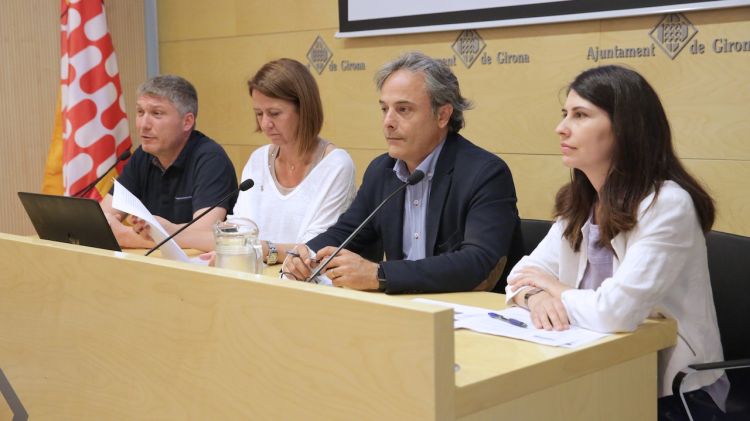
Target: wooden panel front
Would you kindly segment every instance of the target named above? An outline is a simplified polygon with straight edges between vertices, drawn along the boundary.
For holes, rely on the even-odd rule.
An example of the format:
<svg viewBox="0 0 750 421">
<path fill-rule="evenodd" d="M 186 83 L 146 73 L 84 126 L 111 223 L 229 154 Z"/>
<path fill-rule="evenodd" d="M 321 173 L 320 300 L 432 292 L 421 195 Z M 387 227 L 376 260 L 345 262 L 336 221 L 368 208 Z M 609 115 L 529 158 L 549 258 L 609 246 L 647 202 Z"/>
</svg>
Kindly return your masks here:
<svg viewBox="0 0 750 421">
<path fill-rule="evenodd" d="M 32 419 L 448 419 L 453 417 L 453 336 L 451 311 L 370 294 L 279 280 L 151 258 L 28 239 L 0 234 L 0 264 L 4 269 L 0 279 L 0 365 Z"/>
</svg>

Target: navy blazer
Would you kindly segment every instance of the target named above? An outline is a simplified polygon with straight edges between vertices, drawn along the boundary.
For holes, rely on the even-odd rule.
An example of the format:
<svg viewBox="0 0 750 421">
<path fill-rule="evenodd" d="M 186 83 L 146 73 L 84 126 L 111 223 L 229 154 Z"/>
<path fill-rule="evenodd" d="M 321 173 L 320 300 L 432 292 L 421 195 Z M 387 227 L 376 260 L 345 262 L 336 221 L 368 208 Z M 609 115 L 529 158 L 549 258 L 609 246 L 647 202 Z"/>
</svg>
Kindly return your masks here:
<svg viewBox="0 0 750 421">
<path fill-rule="evenodd" d="M 516 205 L 517 199 L 511 173 L 505 162 L 495 155 L 476 146 L 458 134 L 451 133 L 447 137 L 438 159 L 433 177 L 426 218 L 426 258 L 415 261 L 403 260 L 403 229 L 405 192 L 401 192 L 382 208 L 354 239 L 347 248 L 356 253 L 361 253 L 381 241 L 387 259 L 380 264 L 387 280 L 387 293 L 471 291 L 487 279 L 491 288 L 501 277 L 502 266 L 497 265 L 507 257 L 514 260 L 520 252 L 519 219 Z M 365 173 L 362 184 L 351 206 L 333 226 L 307 243 L 312 250 L 319 250 L 326 246 L 339 246 L 382 201 L 402 184 L 393 171 L 396 160 L 384 154 L 372 161 Z"/>
</svg>

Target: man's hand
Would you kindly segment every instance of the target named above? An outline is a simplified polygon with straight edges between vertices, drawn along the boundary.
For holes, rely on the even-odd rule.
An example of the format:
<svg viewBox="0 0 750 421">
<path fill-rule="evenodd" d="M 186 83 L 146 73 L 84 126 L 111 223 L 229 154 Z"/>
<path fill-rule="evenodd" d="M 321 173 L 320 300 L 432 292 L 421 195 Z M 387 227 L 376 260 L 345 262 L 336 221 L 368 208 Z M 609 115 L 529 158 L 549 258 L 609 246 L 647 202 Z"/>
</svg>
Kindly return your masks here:
<svg viewBox="0 0 750 421">
<path fill-rule="evenodd" d="M 215 208 L 184 230 L 178 235 L 174 237 L 174 241 L 183 249 L 196 249 L 202 251 L 209 251 L 213 250 L 215 246 L 213 232 L 213 225 L 217 222 L 223 220 L 226 214 L 226 210 L 222 208 Z M 172 235 L 185 226 L 188 223 L 174 223 L 158 215 L 153 215 L 154 219 L 164 228 L 168 235 Z M 202 208 L 193 213 L 193 219 L 202 214 L 207 208 Z"/>
<path fill-rule="evenodd" d="M 132 226 L 126 225 L 122 222 L 127 216 L 126 214 L 117 210 L 112 207 L 112 196 L 108 193 L 100 203 L 100 205 L 114 235 L 117 240 L 119 245 L 124 248 L 150 248 L 154 246 L 154 242 L 150 238 L 149 230 L 143 236 L 139 235 L 140 233 L 136 233 Z"/>
<path fill-rule="evenodd" d="M 359 290 L 377 290 L 379 285 L 377 277 L 377 273 L 378 265 L 361 257 L 357 254 L 342 248 L 337 256 L 332 259 L 326 267 L 324 272 L 331 280 L 335 286 Z M 329 246 L 322 249 L 316 254 L 320 262 L 324 262 L 337 248 Z"/>
<path fill-rule="evenodd" d="M 162 217 L 158 215 L 153 215 L 154 219 L 163 227 L 166 232 L 170 235 L 177 231 L 183 224 L 175 224 Z"/>
<path fill-rule="evenodd" d="M 135 232 L 132 227 L 124 224 L 118 219 L 117 214 L 105 213 L 105 216 L 119 245 L 124 248 L 151 248 L 155 244 L 149 238 L 142 237 Z"/>
<path fill-rule="evenodd" d="M 151 227 L 146 221 L 133 215 L 129 215 L 128 220 L 130 224 L 133 231 L 140 237 L 147 241 L 154 241 L 150 234 Z"/>
<path fill-rule="evenodd" d="M 287 251 L 287 255 L 282 265 L 282 274 L 286 277 L 296 280 L 303 281 L 309 277 L 313 270 L 317 265 L 317 261 L 312 260 L 308 247 L 304 244 L 299 244 Z"/>
</svg>

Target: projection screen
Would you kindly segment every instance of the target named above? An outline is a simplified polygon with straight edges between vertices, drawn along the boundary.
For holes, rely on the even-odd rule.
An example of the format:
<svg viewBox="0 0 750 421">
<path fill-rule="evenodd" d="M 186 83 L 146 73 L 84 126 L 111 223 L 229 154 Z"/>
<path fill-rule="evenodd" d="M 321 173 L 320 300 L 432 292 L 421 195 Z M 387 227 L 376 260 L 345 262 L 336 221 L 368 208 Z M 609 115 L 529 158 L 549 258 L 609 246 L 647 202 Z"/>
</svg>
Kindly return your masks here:
<svg viewBox="0 0 750 421">
<path fill-rule="evenodd" d="M 356 37 L 497 27 L 559 22 L 679 12 L 750 5 L 750 0 L 677 1 L 661 0 L 452 0 L 339 0 L 339 30 L 336 37 Z"/>
</svg>

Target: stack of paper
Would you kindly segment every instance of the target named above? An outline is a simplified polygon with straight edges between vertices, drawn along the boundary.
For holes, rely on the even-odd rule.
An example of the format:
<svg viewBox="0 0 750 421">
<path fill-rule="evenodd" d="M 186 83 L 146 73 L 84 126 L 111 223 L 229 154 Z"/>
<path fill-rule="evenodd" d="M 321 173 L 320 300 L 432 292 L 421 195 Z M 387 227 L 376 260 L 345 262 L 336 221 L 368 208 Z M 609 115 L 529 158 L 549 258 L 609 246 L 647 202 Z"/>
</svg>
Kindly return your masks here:
<svg viewBox="0 0 750 421">
<path fill-rule="evenodd" d="M 462 305 L 427 299 L 418 298 L 413 301 L 454 308 L 454 326 L 457 330 L 461 328 L 483 333 L 514 338 L 547 345 L 571 348 L 581 346 L 609 335 L 574 326 L 564 331 L 549 331 L 542 329 L 536 329 L 531 321 L 528 310 L 517 307 L 511 307 L 501 310 L 494 310 Z M 522 323 L 527 327 L 521 327 L 497 318 L 490 317 L 491 312 Z"/>
<path fill-rule="evenodd" d="M 157 244 L 169 236 L 167 232 L 158 221 L 142 203 L 140 200 L 118 182 L 114 180 L 114 191 L 112 203 L 112 207 L 120 211 L 137 217 L 143 220 L 151 226 L 150 234 L 155 243 Z M 184 262 L 193 262 L 185 253 L 176 242 L 172 239 L 160 247 L 162 255 L 167 258 Z"/>
</svg>

